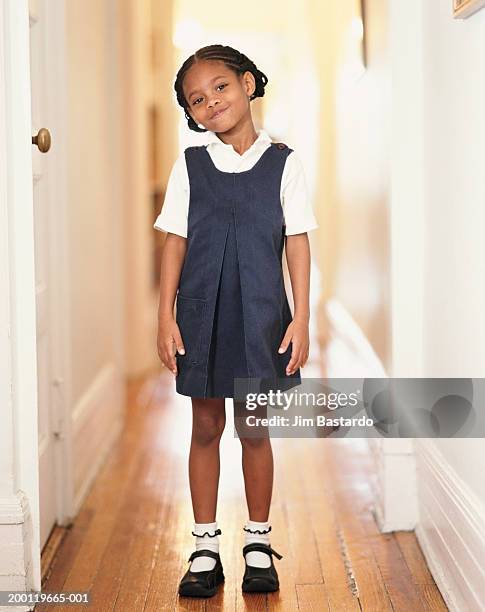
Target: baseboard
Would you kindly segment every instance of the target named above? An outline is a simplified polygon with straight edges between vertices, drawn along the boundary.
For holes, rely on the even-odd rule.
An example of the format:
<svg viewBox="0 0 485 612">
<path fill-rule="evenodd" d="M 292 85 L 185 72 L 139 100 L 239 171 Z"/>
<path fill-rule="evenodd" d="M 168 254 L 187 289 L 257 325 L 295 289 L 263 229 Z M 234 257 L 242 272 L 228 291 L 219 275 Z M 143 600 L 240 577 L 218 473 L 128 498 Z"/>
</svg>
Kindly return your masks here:
<svg viewBox="0 0 485 612">
<path fill-rule="evenodd" d="M 19 490 L 16 495 L 0 498 L 0 591 L 18 591 L 27 592 L 32 589 L 33 582 L 32 569 L 32 532 L 31 515 L 28 500 L 24 493 Z M 20 606 L 10 607 L 0 605 L 0 610 L 18 611 L 31 610 L 34 606 Z"/>
<path fill-rule="evenodd" d="M 485 509 L 482 503 L 449 465 L 444 457 L 434 445 L 432 441 L 422 439 L 416 441 L 416 454 L 418 478 L 418 494 L 420 518 L 416 531 L 416 535 L 438 587 L 450 610 L 460 612 L 464 610 L 482 610 L 485 599 L 485 573 L 483 569 L 485 554 Z"/>
<path fill-rule="evenodd" d="M 93 382 L 76 405 L 73 414 L 72 424 L 73 456 L 73 484 L 74 500 L 72 506 L 72 517 L 77 514 L 93 482 L 106 459 L 123 426 L 124 418 L 124 411 L 123 382 L 120 377 L 115 363 L 107 363 L 99 372 Z"/>
<path fill-rule="evenodd" d="M 373 460 L 375 478 L 371 478 L 371 486 L 374 502 L 372 513 L 381 533 L 386 533 L 394 531 L 407 531 L 415 529 L 418 519 L 418 513 L 416 487 L 416 473 L 413 440 L 403 439 L 390 439 L 376 438 L 368 440 Z"/>
</svg>

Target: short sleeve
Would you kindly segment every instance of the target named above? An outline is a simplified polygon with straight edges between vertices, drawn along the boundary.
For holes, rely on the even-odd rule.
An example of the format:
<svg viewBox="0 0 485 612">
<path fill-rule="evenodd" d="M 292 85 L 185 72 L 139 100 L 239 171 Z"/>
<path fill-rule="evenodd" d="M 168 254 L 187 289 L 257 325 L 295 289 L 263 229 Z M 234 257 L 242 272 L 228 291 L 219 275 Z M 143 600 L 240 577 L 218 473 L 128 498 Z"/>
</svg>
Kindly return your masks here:
<svg viewBox="0 0 485 612">
<path fill-rule="evenodd" d="M 177 159 L 173 166 L 168 180 L 166 192 L 162 208 L 153 226 L 155 229 L 176 234 L 186 238 L 187 236 L 187 225 L 189 202 L 189 183 L 185 158 L 185 151 Z"/>
<path fill-rule="evenodd" d="M 299 156 L 293 151 L 288 155 L 282 177 L 281 194 L 281 198 L 286 227 L 285 235 L 291 235 L 308 232 L 319 227 L 315 217 L 310 198 L 304 170 Z"/>
</svg>

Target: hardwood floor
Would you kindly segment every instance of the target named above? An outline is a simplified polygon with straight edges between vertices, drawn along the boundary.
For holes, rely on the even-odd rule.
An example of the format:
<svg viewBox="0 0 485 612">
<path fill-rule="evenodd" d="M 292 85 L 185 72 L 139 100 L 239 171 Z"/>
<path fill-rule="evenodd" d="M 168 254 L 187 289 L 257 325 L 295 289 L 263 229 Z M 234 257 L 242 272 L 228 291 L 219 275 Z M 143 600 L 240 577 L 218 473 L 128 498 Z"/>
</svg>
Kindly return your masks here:
<svg viewBox="0 0 485 612">
<path fill-rule="evenodd" d="M 380 534 L 372 514 L 372 463 L 364 440 L 274 439 L 275 482 L 270 520 L 272 525 L 271 544 L 284 558 L 273 560 L 280 576 L 280 591 L 269 595 L 242 594 L 241 583 L 244 568 L 242 527 L 247 516 L 241 467 L 240 441 L 234 437 L 231 417 L 232 400 L 226 402 L 227 423 L 221 446 L 221 473 L 217 520 L 221 531 L 221 556 L 226 577 L 226 583 L 216 596 L 207 600 L 179 598 L 177 592 L 178 582 L 189 565 L 187 560 L 193 549 L 192 514 L 188 484 L 187 462 L 191 425 L 191 399 L 175 394 L 172 374 L 166 372 L 129 385 L 126 427 L 90 492 L 72 528 L 67 530 L 47 571 L 43 591 L 90 591 L 90 609 L 100 612 L 111 610 L 127 612 L 189 610 L 237 610 L 320 611 L 447 610 L 428 570 L 413 532 Z M 62 606 L 38 606 L 36 610 L 63 610 Z"/>
</svg>

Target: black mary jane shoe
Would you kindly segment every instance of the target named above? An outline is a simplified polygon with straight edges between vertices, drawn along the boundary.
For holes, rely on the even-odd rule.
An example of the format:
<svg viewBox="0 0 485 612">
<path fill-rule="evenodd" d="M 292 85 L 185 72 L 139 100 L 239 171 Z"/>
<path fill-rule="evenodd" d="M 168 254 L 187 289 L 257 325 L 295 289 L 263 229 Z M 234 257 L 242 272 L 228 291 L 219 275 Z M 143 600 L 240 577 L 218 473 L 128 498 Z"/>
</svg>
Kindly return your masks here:
<svg viewBox="0 0 485 612">
<path fill-rule="evenodd" d="M 178 591 L 180 596 L 195 597 L 210 597 L 216 594 L 218 585 L 224 582 L 225 579 L 219 553 L 210 550 L 202 549 L 204 550 L 194 551 L 189 558 L 189 562 L 193 561 L 196 557 L 205 556 L 211 557 L 216 560 L 216 564 L 212 570 L 192 572 L 189 568 L 180 582 Z"/>
<path fill-rule="evenodd" d="M 279 560 L 283 557 L 268 545 L 261 543 L 251 543 L 243 547 L 243 555 L 246 561 L 246 554 L 252 551 L 259 551 L 270 555 L 271 561 L 270 567 L 264 568 L 246 565 L 242 583 L 242 590 L 245 592 L 271 592 L 279 590 L 278 574 L 274 565 L 272 555 L 275 555 Z"/>
</svg>

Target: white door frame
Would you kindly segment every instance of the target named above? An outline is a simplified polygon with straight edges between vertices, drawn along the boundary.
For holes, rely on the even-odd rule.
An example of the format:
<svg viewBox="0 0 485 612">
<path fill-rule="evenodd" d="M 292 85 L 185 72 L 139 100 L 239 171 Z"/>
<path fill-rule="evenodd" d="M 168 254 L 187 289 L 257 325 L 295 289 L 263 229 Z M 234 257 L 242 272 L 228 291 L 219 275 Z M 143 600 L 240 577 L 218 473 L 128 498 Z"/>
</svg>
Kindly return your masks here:
<svg viewBox="0 0 485 612">
<path fill-rule="evenodd" d="M 0 590 L 41 590 L 39 524 L 38 413 L 36 346 L 36 315 L 33 216 L 31 102 L 29 46 L 29 17 L 28 0 L 4 0 L 0 5 L 0 133 L 5 134 L 0 143 L 0 463 Z M 54 293 L 58 305 L 54 361 L 58 367 L 62 401 L 57 402 L 57 415 L 66 415 L 69 404 L 68 328 L 66 301 L 68 294 L 68 262 L 61 256 L 58 269 L 54 273 L 55 287 L 63 289 Z M 58 254 L 64 252 L 66 205 L 65 147 L 59 137 L 52 148 L 60 182 L 53 185 L 55 219 L 58 226 L 54 247 Z M 69 430 L 65 428 L 65 436 L 59 442 L 58 465 L 64 467 L 59 479 L 58 509 L 60 523 L 70 514 L 70 499 Z M 59 89 L 66 87 L 63 75 L 65 57 L 64 48 L 49 49 L 48 56 L 53 63 L 50 83 L 52 100 L 59 96 L 60 104 L 48 121 L 55 119 L 58 130 L 64 120 L 65 98 Z M 63 32 L 63 0 L 52 0 L 52 26 Z M 69 419 L 63 420 L 68 428 Z"/>
<path fill-rule="evenodd" d="M 422 273 L 424 266 L 424 192 L 423 135 L 422 0 L 389 0 L 388 30 L 391 82 L 389 94 L 390 114 L 390 203 L 391 253 L 392 377 L 418 378 L 424 375 L 423 318 L 424 284 Z M 369 441 L 376 461 L 377 487 L 375 494 L 375 514 L 381 531 L 410 530 L 416 526 L 418 519 L 417 477 L 414 439 L 374 439 Z"/>
</svg>

